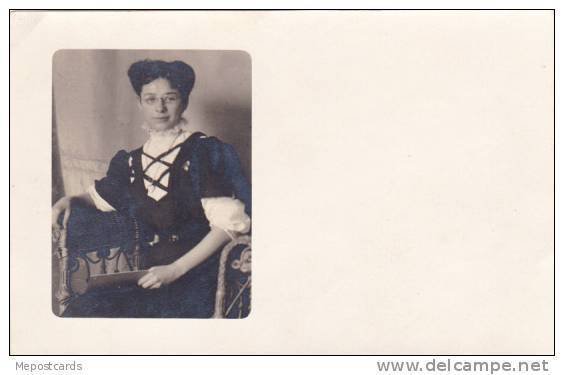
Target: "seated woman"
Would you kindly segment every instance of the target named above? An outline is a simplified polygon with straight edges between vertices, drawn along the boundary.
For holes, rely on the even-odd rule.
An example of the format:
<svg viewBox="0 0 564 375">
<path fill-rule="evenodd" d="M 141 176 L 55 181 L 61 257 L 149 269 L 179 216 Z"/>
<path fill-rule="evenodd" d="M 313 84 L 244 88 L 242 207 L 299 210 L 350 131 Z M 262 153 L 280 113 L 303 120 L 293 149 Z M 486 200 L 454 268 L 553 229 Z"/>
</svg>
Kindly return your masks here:
<svg viewBox="0 0 564 375">
<path fill-rule="evenodd" d="M 129 79 L 139 99 L 139 107 L 145 118 L 144 127 L 150 136 L 143 146 L 130 152 L 120 150 L 112 159 L 106 176 L 97 182 L 83 195 L 61 198 L 54 206 L 52 222 L 55 229 L 67 228 L 78 209 L 77 201 L 95 208 L 97 212 L 113 212 L 122 218 L 135 218 L 142 228 L 148 273 L 139 280 L 137 287 L 114 290 L 110 292 L 88 293 L 71 304 L 64 314 L 70 316 L 150 317 L 179 317 L 206 318 L 212 316 L 217 282 L 219 251 L 232 237 L 250 232 L 251 193 L 249 184 L 243 174 L 238 157 L 233 147 L 203 133 L 189 131 L 182 114 L 188 106 L 190 93 L 195 81 L 195 73 L 188 64 L 178 61 L 171 62 L 144 60 L 132 64 L 128 71 Z"/>
</svg>

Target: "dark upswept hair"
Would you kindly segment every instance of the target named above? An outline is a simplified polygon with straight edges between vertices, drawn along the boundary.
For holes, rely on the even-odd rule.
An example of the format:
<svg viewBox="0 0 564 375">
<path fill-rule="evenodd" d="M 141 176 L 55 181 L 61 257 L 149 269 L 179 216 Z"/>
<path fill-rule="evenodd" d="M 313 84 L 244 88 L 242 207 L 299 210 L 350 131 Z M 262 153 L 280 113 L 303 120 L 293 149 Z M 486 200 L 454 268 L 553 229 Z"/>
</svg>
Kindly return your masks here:
<svg viewBox="0 0 564 375">
<path fill-rule="evenodd" d="M 145 59 L 132 64 L 128 70 L 128 75 L 134 90 L 139 97 L 143 86 L 159 78 L 163 78 L 169 81 L 171 86 L 179 91 L 181 96 L 182 102 L 185 106 L 187 104 L 189 95 L 193 88 L 195 81 L 195 72 L 191 66 L 181 61 L 166 62 L 161 60 L 153 60 Z"/>
</svg>

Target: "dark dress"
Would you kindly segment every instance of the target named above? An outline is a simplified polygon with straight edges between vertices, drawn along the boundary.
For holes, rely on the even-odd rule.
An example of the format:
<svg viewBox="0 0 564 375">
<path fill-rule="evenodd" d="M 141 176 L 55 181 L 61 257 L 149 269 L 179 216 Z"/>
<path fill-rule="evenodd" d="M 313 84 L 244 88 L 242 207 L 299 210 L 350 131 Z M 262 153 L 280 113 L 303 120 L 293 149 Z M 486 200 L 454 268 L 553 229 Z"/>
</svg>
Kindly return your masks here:
<svg viewBox="0 0 564 375">
<path fill-rule="evenodd" d="M 147 269 L 155 265 L 169 264 L 190 250 L 211 231 L 201 203 L 202 198 L 221 197 L 233 197 L 244 203 L 246 215 L 251 216 L 251 188 L 243 173 L 238 156 L 233 147 L 213 137 L 207 137 L 200 133 L 194 133 L 179 145 L 180 149 L 174 161 L 170 166 L 168 186 L 160 186 L 168 192 L 159 202 L 148 196 L 144 179 L 159 185 L 159 180 L 154 181 L 145 175 L 141 160 L 143 149 L 139 148 L 129 153 L 121 150 L 111 160 L 106 177 L 95 182 L 95 189 L 102 198 L 116 209 L 111 224 L 108 220 L 93 219 L 97 214 L 100 218 L 104 213 L 72 210 L 68 232 L 84 233 L 83 237 L 76 235 L 74 241 L 79 245 L 87 242 L 108 247 L 132 241 L 124 229 L 115 235 L 116 220 L 126 222 L 133 217 L 139 225 L 144 263 L 141 268 Z M 65 316 L 132 317 L 170 317 L 209 318 L 213 313 L 220 251 L 169 285 L 156 289 L 145 289 L 135 286 L 106 291 L 94 291 L 81 296 L 71 303 L 65 312 Z M 158 234 L 160 241 L 154 246 L 147 245 L 147 241 L 154 238 L 154 234 Z M 79 230 L 81 226 L 90 228 L 88 232 Z M 114 237 L 101 233 L 114 233 Z"/>
</svg>

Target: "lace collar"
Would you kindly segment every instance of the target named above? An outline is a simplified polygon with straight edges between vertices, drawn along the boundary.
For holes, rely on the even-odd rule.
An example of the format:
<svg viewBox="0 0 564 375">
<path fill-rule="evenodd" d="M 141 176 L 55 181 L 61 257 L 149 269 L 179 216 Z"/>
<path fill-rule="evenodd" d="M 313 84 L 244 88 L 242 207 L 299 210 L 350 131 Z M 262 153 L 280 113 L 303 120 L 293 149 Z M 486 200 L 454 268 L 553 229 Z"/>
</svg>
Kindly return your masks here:
<svg viewBox="0 0 564 375">
<path fill-rule="evenodd" d="M 171 128 L 163 130 L 156 130 L 151 128 L 146 122 L 142 124 L 141 128 L 148 132 L 150 138 L 156 137 L 163 138 L 174 136 L 176 136 L 182 132 L 191 133 L 188 129 L 188 122 L 185 118 L 181 118 L 177 124 Z"/>
</svg>

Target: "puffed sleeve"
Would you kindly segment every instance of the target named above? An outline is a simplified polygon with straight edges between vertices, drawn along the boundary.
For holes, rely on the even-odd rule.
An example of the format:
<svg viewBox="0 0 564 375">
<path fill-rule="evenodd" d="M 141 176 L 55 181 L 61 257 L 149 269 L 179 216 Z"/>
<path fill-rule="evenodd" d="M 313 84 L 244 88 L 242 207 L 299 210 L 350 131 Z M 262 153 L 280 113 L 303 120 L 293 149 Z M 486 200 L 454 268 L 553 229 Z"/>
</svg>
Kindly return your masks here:
<svg viewBox="0 0 564 375">
<path fill-rule="evenodd" d="M 207 184 L 202 197 L 202 204 L 206 217 L 212 226 L 218 227 L 226 231 L 232 238 L 237 235 L 246 233 L 250 230 L 252 209 L 251 202 L 251 187 L 243 172 L 239 157 L 233 146 L 213 139 L 210 150 L 211 172 L 207 179 Z"/>
<path fill-rule="evenodd" d="M 250 229 L 251 220 L 245 211 L 245 206 L 240 200 L 229 197 L 219 197 L 215 198 L 202 198 L 202 204 L 206 217 L 209 222 L 211 227 L 216 227 L 224 230 L 231 238 L 235 238 L 238 235 L 248 233 Z"/>
<path fill-rule="evenodd" d="M 223 144 L 223 175 L 227 185 L 230 186 L 231 190 L 233 196 L 244 204 L 244 210 L 250 217 L 251 213 L 251 188 L 249 183 L 243 172 L 239 157 L 233 146 L 227 144 Z"/>
<path fill-rule="evenodd" d="M 93 186 L 88 191 L 97 208 L 103 211 L 109 211 L 116 210 L 121 211 L 127 209 L 128 199 L 128 190 L 130 169 L 128 161 L 131 156 L 126 151 L 121 150 L 111 159 L 106 176 L 99 180 L 96 180 Z"/>
</svg>

